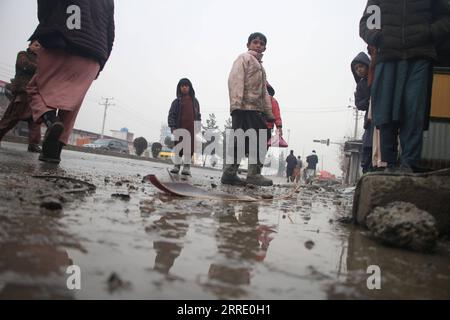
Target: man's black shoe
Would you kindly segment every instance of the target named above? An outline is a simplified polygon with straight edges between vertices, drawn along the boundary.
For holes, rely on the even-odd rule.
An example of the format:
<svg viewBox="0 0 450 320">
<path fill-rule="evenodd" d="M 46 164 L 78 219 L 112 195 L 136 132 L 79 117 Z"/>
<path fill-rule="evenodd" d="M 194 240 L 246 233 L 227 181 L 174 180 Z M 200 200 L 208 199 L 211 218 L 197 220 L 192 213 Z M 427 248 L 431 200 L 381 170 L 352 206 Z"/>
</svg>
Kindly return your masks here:
<svg viewBox="0 0 450 320">
<path fill-rule="evenodd" d="M 42 149 L 42 153 L 38 160 L 46 162 L 54 163 L 58 163 L 61 161 L 60 158 L 61 151 L 64 144 L 59 141 L 59 139 L 64 130 L 64 126 L 61 122 L 57 121 L 50 125 L 47 130 L 43 142 Z"/>
</svg>

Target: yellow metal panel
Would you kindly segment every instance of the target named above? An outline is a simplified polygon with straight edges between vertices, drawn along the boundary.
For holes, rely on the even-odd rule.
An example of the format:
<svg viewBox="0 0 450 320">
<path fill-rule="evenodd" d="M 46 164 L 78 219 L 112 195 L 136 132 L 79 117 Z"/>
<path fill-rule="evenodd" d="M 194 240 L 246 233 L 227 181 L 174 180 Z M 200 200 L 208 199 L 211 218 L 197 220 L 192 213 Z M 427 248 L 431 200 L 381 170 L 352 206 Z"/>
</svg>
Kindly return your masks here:
<svg viewBox="0 0 450 320">
<path fill-rule="evenodd" d="M 432 104 L 431 113 L 431 117 L 442 118 L 446 118 L 450 119 L 450 74 L 435 74 L 433 84 Z"/>
</svg>

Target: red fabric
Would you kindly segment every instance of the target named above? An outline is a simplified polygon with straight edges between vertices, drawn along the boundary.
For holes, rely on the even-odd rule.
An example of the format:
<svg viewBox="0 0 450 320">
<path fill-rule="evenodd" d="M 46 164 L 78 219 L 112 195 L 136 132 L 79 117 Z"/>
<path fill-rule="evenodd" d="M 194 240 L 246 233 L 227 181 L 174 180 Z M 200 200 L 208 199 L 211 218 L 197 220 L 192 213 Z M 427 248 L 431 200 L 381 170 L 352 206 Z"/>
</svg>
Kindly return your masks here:
<svg viewBox="0 0 450 320">
<path fill-rule="evenodd" d="M 282 127 L 282 122 L 280 110 L 278 102 L 274 97 L 270 96 L 272 107 L 272 112 L 274 116 L 275 120 L 275 124 L 276 124 L 277 128 Z M 267 128 L 269 129 L 273 129 L 274 125 L 274 123 L 268 122 L 267 123 Z"/>
<path fill-rule="evenodd" d="M 182 98 L 182 104 L 181 102 L 182 107 L 181 114 L 181 128 L 188 130 L 190 134 L 191 140 L 191 157 L 194 153 L 194 139 L 195 135 L 194 130 L 194 123 L 195 119 L 192 96 L 188 95 L 184 95 Z"/>
<path fill-rule="evenodd" d="M 29 136 L 29 144 L 39 144 L 41 140 L 41 124 L 38 124 L 34 122 L 30 121 L 28 124 Z"/>
</svg>

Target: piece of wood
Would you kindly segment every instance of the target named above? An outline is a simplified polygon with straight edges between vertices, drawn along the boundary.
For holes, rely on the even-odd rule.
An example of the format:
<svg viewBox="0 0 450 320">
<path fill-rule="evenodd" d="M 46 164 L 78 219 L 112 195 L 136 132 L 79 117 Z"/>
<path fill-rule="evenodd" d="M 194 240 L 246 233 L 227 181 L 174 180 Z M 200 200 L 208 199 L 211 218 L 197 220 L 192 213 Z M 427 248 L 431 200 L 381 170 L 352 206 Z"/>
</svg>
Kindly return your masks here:
<svg viewBox="0 0 450 320">
<path fill-rule="evenodd" d="M 184 182 L 162 182 L 154 175 L 152 174 L 145 177 L 152 183 L 152 184 L 160 190 L 171 195 L 182 197 L 188 197 L 206 199 L 214 199 L 228 201 L 255 202 L 262 200 L 248 196 L 242 195 L 238 195 L 230 194 L 222 192 L 213 192 L 199 188 L 188 183 Z"/>
</svg>

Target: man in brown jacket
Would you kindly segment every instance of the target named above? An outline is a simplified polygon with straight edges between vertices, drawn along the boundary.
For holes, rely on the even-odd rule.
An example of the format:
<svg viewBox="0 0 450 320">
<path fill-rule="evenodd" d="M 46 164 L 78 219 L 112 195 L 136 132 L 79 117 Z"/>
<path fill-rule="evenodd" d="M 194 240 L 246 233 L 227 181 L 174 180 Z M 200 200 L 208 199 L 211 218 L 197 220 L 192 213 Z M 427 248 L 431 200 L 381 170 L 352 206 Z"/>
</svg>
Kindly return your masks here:
<svg viewBox="0 0 450 320">
<path fill-rule="evenodd" d="M 32 41 L 26 51 L 22 51 L 18 53 L 15 67 L 16 71 L 15 77 L 12 81 L 10 88 L 12 95 L 11 101 L 2 118 L 0 121 L 0 142 L 6 134 L 8 132 L 15 127 L 18 122 L 23 120 L 28 122 L 29 140 L 28 151 L 37 153 L 41 152 L 39 145 L 41 139 L 40 124 L 33 122 L 31 110 L 26 91 L 26 86 L 35 73 L 37 62 L 37 53 L 41 47 L 38 41 Z"/>
<path fill-rule="evenodd" d="M 226 163 L 221 181 L 223 184 L 236 185 L 243 185 L 248 183 L 260 186 L 269 186 L 273 184 L 272 180 L 263 177 L 260 172 L 267 147 L 267 141 L 259 141 L 261 136 L 267 137 L 267 134 L 261 135 L 261 130 L 267 131 L 267 126 L 266 121 L 274 121 L 271 102 L 266 86 L 267 81 L 265 71 L 262 65 L 262 61 L 263 53 L 266 49 L 267 38 L 260 33 L 252 33 L 249 38 L 247 45 L 248 51 L 237 58 L 233 65 L 228 81 L 230 101 L 230 108 L 232 119 L 232 129 L 237 130 L 242 129 L 245 133 L 249 130 L 256 130 L 257 142 L 256 148 L 258 155 L 255 160 L 250 154 L 247 178 L 246 183 L 238 177 L 237 173 L 241 159 L 235 143 L 230 143 L 234 148 L 229 148 L 227 152 L 234 152 L 233 163 Z M 245 155 L 249 156 L 249 142 L 246 138 L 245 145 Z M 224 158 L 231 158 L 229 155 Z"/>
</svg>

